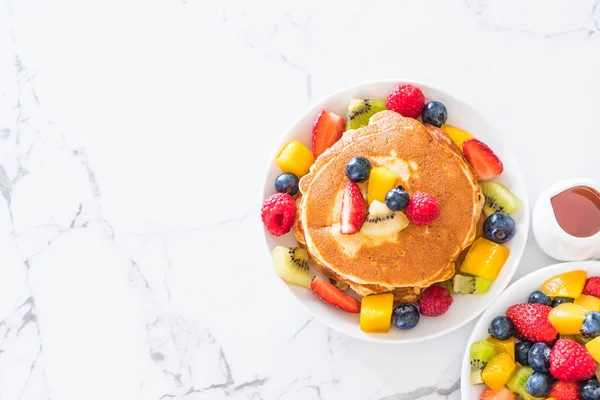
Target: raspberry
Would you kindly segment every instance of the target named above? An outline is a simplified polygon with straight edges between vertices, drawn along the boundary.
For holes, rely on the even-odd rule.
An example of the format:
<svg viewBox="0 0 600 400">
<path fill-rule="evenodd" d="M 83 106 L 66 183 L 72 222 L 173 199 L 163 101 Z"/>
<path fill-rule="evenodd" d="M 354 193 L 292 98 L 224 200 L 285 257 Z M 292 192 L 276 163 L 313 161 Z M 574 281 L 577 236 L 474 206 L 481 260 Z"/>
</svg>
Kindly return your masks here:
<svg viewBox="0 0 600 400">
<path fill-rule="evenodd" d="M 554 384 L 550 393 L 545 398 L 553 398 L 556 400 L 582 400 L 579 391 L 579 385 L 574 382 L 565 382 L 559 381 Z"/>
<path fill-rule="evenodd" d="M 425 103 L 424 95 L 420 89 L 410 84 L 402 84 L 395 88 L 389 95 L 386 102 L 387 109 L 400 113 L 402 116 L 412 118 L 417 118 L 421 113 Z"/>
<path fill-rule="evenodd" d="M 264 225 L 270 233 L 276 236 L 280 236 L 289 232 L 294 222 L 296 209 L 294 200 L 292 196 L 286 193 L 275 193 L 264 201 L 261 211 L 261 217 Z"/>
<path fill-rule="evenodd" d="M 423 291 L 419 302 L 420 312 L 423 316 L 431 316 L 433 317 L 442 315 L 448 310 L 454 299 L 450 295 L 447 289 L 439 286 L 430 286 Z"/>
<path fill-rule="evenodd" d="M 596 363 L 584 346 L 570 339 L 559 339 L 553 346 L 550 356 L 550 373 L 559 380 L 569 382 L 574 382 L 588 379 L 594 376 Z"/>
<path fill-rule="evenodd" d="M 582 294 L 591 295 L 600 298 L 600 277 L 592 277 L 587 280 L 584 288 L 582 292 Z"/>
<path fill-rule="evenodd" d="M 440 214 L 440 206 L 436 198 L 430 194 L 421 192 L 417 192 L 411 196 L 408 205 L 405 210 L 405 212 L 410 222 L 417 226 L 424 226 L 429 224 L 435 220 Z"/>
</svg>

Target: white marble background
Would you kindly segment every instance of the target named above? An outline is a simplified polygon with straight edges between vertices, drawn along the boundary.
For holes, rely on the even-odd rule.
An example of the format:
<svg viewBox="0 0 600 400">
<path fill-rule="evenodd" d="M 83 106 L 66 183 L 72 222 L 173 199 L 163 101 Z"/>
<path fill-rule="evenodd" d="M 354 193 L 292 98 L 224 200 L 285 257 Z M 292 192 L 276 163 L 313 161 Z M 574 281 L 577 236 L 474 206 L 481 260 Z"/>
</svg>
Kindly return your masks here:
<svg viewBox="0 0 600 400">
<path fill-rule="evenodd" d="M 442 0 L 334 1 L 83 0 L 0 0 L 0 400 L 150 399 L 320 399 L 459 399 L 459 366 L 472 324 L 446 337 L 416 346 L 384 346 L 361 342 L 337 334 L 312 319 L 277 283 L 261 243 L 258 196 L 263 168 L 279 136 L 305 107 L 333 90 L 364 80 L 405 77 L 437 84 L 476 105 L 505 133 L 523 167 L 532 200 L 551 182 L 580 174 L 599 179 L 600 8 L 598 0 Z M 550 262 L 531 240 L 517 278 Z"/>
</svg>

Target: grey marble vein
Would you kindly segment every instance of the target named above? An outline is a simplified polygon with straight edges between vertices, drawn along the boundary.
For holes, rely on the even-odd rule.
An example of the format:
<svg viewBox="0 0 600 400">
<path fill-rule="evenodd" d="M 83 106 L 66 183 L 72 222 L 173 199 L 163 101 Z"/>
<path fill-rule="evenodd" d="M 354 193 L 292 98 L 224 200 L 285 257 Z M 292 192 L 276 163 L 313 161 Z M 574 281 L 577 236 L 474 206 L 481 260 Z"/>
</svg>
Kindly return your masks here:
<svg viewBox="0 0 600 400">
<path fill-rule="evenodd" d="M 437 395 L 446 398 L 452 394 L 460 390 L 460 377 L 449 388 L 427 387 L 423 387 L 407 393 L 399 393 L 384 397 L 383 397 L 378 400 L 414 400 L 423 398 L 427 396 L 433 395 Z"/>
</svg>

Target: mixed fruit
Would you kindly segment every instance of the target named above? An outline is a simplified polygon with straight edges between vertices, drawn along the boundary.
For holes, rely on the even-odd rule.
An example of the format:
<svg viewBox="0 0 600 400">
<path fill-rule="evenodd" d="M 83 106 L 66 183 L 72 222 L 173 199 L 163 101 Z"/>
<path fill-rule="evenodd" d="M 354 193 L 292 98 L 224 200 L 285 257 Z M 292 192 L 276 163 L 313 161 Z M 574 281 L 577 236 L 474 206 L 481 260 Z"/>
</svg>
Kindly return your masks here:
<svg viewBox="0 0 600 400">
<path fill-rule="evenodd" d="M 386 333 L 393 326 L 403 330 L 412 329 L 419 323 L 421 316 L 434 317 L 444 314 L 453 302 L 452 294 L 483 294 L 488 291 L 509 256 L 510 250 L 502 245 L 515 236 L 516 224 L 510 214 L 518 210 L 522 203 L 510 190 L 500 183 L 489 181 L 502 173 L 504 165 L 490 148 L 467 132 L 446 124 L 448 112 L 444 104 L 435 100 L 426 103 L 422 91 L 414 85 L 402 84 L 392 90 L 386 99 L 353 99 L 349 104 L 344 118 L 328 110 L 319 111 L 313 123 L 311 150 L 297 140 L 287 143 L 276 156 L 276 162 L 282 172 L 275 180 L 275 193 L 264 201 L 260 215 L 266 230 L 274 236 L 282 236 L 290 232 L 296 216 L 295 196 L 299 193 L 299 180 L 309 172 L 316 159 L 324 153 L 347 132 L 368 125 L 370 117 L 383 110 L 391 110 L 409 118 L 420 118 L 423 122 L 443 129 L 462 152 L 476 175 L 485 198 L 483 235 L 473 243 L 460 267 L 460 272 L 449 281 L 423 289 L 418 304 L 394 304 L 394 294 L 388 293 L 366 296 L 360 301 L 346 292 L 348 285 L 318 276 L 313 278 L 309 266 L 309 254 L 303 248 L 278 246 L 273 249 L 272 256 L 276 273 L 285 282 L 310 289 L 322 300 L 346 312 L 360 314 L 360 326 L 363 331 L 373 333 Z M 394 172 L 380 165 L 374 165 L 365 157 L 357 156 L 348 161 L 342 174 L 347 178 L 343 193 L 339 225 L 340 234 L 349 235 L 360 234 L 369 238 L 385 237 L 396 234 L 411 224 L 421 228 L 431 224 L 439 217 L 441 205 L 434 195 L 423 192 L 408 193 Z M 357 184 L 366 183 L 366 195 Z"/>
<path fill-rule="evenodd" d="M 600 400 L 600 292 L 600 277 L 587 277 L 586 271 L 574 270 L 548 279 L 536 290 L 530 294 L 527 303 L 513 305 L 507 309 L 505 314 L 491 320 L 488 331 L 490 335 L 486 340 L 476 341 L 470 346 L 470 357 L 471 363 L 470 380 L 472 384 L 483 384 L 488 385 L 480 399 L 517 399 L 518 395 L 522 400 L 539 399 L 570 400 Z"/>
</svg>

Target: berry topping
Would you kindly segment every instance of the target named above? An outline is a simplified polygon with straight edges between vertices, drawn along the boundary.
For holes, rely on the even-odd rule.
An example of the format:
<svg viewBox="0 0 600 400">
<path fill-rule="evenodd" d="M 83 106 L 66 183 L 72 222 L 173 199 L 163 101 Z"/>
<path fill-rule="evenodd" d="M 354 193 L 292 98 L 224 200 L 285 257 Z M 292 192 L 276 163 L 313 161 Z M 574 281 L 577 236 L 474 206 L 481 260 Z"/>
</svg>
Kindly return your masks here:
<svg viewBox="0 0 600 400">
<path fill-rule="evenodd" d="M 343 292 L 339 289 L 320 276 L 316 276 L 310 284 L 311 288 L 316 295 L 324 301 L 331 305 L 341 309 L 344 311 L 352 313 L 359 313 L 361 308 L 361 303 L 349 295 Z"/>
<path fill-rule="evenodd" d="M 584 337 L 593 338 L 600 336 L 600 312 L 588 312 L 585 316 L 581 329 L 581 333 Z"/>
<path fill-rule="evenodd" d="M 515 326 L 517 335 L 526 340 L 534 342 L 543 342 L 549 344 L 554 341 L 558 333 L 548 320 L 548 316 L 552 308 L 548 306 L 540 304 L 531 304 L 519 304 L 509 307 L 506 314 Z"/>
<path fill-rule="evenodd" d="M 463 152 L 466 159 L 470 164 L 478 179 L 484 181 L 492 179 L 503 172 L 503 165 L 499 158 L 495 154 L 487 145 L 475 138 L 467 139 L 463 144 Z"/>
<path fill-rule="evenodd" d="M 299 189 L 298 184 L 299 186 L 299 180 L 297 176 L 291 173 L 283 173 L 276 178 L 275 183 L 275 188 L 277 192 L 282 193 L 286 193 L 292 195 L 292 196 L 298 193 Z"/>
<path fill-rule="evenodd" d="M 352 234 L 357 233 L 364 223 L 366 219 L 366 206 L 364 198 L 357 184 L 353 182 L 347 182 L 346 184 L 342 201 L 342 206 L 340 218 L 340 234 Z"/>
<path fill-rule="evenodd" d="M 572 382 L 559 382 L 554 383 L 550 392 L 547 396 L 548 399 L 553 398 L 556 400 L 582 400 L 579 391 L 579 384 Z"/>
<path fill-rule="evenodd" d="M 553 381 L 550 375 L 544 373 L 538 372 L 534 372 L 528 379 L 526 383 L 526 389 L 529 394 L 535 397 L 543 397 L 547 395 L 550 391 L 552 382 Z"/>
<path fill-rule="evenodd" d="M 418 192 L 411 195 L 407 208 L 406 206 L 405 212 L 410 222 L 417 226 L 424 226 L 433 222 L 440 215 L 440 206 L 436 198 L 431 194 L 422 192 Z"/>
<path fill-rule="evenodd" d="M 272 235 L 279 236 L 283 235 L 289 232 L 294 222 L 296 209 L 294 200 L 291 195 L 284 193 L 276 193 L 267 198 L 262 205 L 261 216 L 264 226 Z"/>
<path fill-rule="evenodd" d="M 540 290 L 536 290 L 530 294 L 528 301 L 528 303 L 541 304 L 547 305 L 550 306 L 552 302 L 552 300 L 541 291 Z"/>
<path fill-rule="evenodd" d="M 425 105 L 422 111 L 422 119 L 423 123 L 433 125 L 437 127 L 440 127 L 446 122 L 448 115 L 446 107 L 441 102 L 435 101 L 431 101 Z"/>
<path fill-rule="evenodd" d="M 419 303 L 420 311 L 423 316 L 429 316 L 433 317 L 442 315 L 448 310 L 453 301 L 447 289 L 439 286 L 430 286 L 423 291 Z"/>
<path fill-rule="evenodd" d="M 344 118 L 325 110 L 319 112 L 316 118 L 313 126 L 312 147 L 313 155 L 315 159 L 341 138 L 345 128 L 345 122 Z"/>
<path fill-rule="evenodd" d="M 542 342 L 539 342 L 532 345 L 529 351 L 528 356 L 528 364 L 536 371 L 546 373 L 549 371 L 550 365 L 550 356 L 551 348 L 546 344 Z"/>
<path fill-rule="evenodd" d="M 494 318 L 490 324 L 488 331 L 492 337 L 501 340 L 506 340 L 513 336 L 515 331 L 514 324 L 505 316 L 500 316 L 495 318 Z"/>
<path fill-rule="evenodd" d="M 371 169 L 371 165 L 369 161 L 365 158 L 361 157 L 353 157 L 347 164 L 345 168 L 345 172 L 348 179 L 354 182 L 358 183 L 366 181 L 369 177 Z"/>
<path fill-rule="evenodd" d="M 420 317 L 419 311 L 415 305 L 409 304 L 401 304 L 394 308 L 392 316 L 392 324 L 398 328 L 404 330 L 408 330 L 413 328 L 419 323 Z"/>
<path fill-rule="evenodd" d="M 600 298 L 600 277 L 590 277 L 586 282 L 582 294 L 591 295 Z"/>
<path fill-rule="evenodd" d="M 527 341 L 523 341 L 515 344 L 515 361 L 525 366 L 529 365 L 528 360 L 528 353 L 532 346 L 532 343 Z"/>
<path fill-rule="evenodd" d="M 592 379 L 583 383 L 580 388 L 580 394 L 583 400 L 596 400 L 600 399 L 600 384 L 597 379 Z"/>
<path fill-rule="evenodd" d="M 504 243 L 513 238 L 516 232 L 516 225 L 514 219 L 510 216 L 502 212 L 496 212 L 486 218 L 483 227 L 484 236 L 491 241 L 498 243 Z"/>
<path fill-rule="evenodd" d="M 425 103 L 424 95 L 420 89 L 410 84 L 401 84 L 392 91 L 387 98 L 386 105 L 387 109 L 400 113 L 402 116 L 410 118 L 418 118 L 422 111 Z"/>
<path fill-rule="evenodd" d="M 402 186 L 398 186 L 386 193 L 385 202 L 389 209 L 395 211 L 403 211 L 407 206 L 411 197 L 409 195 Z"/>
<path fill-rule="evenodd" d="M 595 373 L 596 363 L 584 346 L 570 339 L 559 339 L 553 346 L 550 356 L 550 372 L 556 379 L 569 382 L 574 382 L 591 378 Z"/>
</svg>

